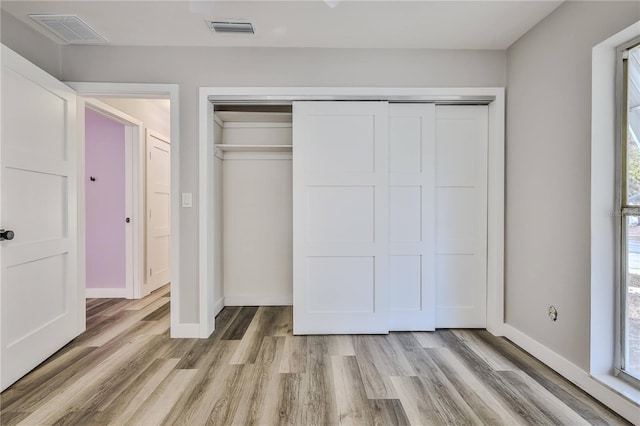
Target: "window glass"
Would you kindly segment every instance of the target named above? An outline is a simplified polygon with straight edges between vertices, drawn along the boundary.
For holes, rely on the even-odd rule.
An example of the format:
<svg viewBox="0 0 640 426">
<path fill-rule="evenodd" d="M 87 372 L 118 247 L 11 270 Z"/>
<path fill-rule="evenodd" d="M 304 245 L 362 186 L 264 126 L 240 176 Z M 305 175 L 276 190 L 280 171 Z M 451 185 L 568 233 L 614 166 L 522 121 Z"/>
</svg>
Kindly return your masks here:
<svg viewBox="0 0 640 426">
<path fill-rule="evenodd" d="M 640 97 L 640 46 L 630 49 L 627 64 L 627 119 L 628 125 L 626 143 L 626 156 L 627 206 L 640 206 Z"/>
<path fill-rule="evenodd" d="M 627 261 L 626 288 L 623 288 L 626 317 L 624 327 L 625 352 L 624 357 L 624 370 L 630 375 L 640 378 L 640 229 L 638 216 L 627 216 L 626 221 Z"/>
<path fill-rule="evenodd" d="M 620 214 L 622 219 L 622 269 L 620 291 L 620 308 L 622 321 L 620 325 L 621 361 L 620 368 L 624 376 L 639 383 L 640 377 L 640 192 L 640 45 L 628 50 L 623 69 L 625 78 L 624 85 L 626 89 L 624 100 L 622 119 L 623 128 L 622 137 L 623 166 L 622 173 L 623 179 L 622 198 Z"/>
</svg>

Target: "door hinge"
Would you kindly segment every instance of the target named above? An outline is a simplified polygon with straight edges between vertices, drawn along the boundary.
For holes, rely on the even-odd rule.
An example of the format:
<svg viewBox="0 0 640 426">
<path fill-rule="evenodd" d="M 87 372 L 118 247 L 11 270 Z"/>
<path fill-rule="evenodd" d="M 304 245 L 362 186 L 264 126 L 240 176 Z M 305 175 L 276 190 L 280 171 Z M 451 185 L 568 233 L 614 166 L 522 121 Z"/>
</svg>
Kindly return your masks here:
<svg viewBox="0 0 640 426">
<path fill-rule="evenodd" d="M 153 274 L 153 272 L 151 268 L 150 269 L 150 276 L 154 275 Z"/>
<path fill-rule="evenodd" d="M 622 53 L 622 59 L 628 59 L 629 57 L 629 50 L 624 50 Z"/>
</svg>

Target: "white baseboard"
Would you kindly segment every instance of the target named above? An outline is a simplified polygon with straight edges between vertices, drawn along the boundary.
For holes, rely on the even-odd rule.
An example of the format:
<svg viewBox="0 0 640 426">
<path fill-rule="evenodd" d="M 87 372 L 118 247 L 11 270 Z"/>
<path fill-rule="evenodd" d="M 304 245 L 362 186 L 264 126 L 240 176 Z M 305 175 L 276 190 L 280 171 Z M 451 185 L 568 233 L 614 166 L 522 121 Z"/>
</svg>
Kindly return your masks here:
<svg viewBox="0 0 640 426">
<path fill-rule="evenodd" d="M 215 302 L 214 307 L 214 312 L 213 317 L 217 316 L 224 307 L 225 305 L 225 297 L 221 297 L 218 301 Z"/>
<path fill-rule="evenodd" d="M 171 338 L 200 338 L 200 323 L 180 323 L 178 324 L 172 324 L 170 330 L 170 334 Z"/>
<path fill-rule="evenodd" d="M 293 298 L 292 293 L 288 295 L 240 295 L 232 296 L 225 295 L 224 300 L 225 306 L 287 306 L 293 304 Z"/>
<path fill-rule="evenodd" d="M 207 338 L 214 332 L 215 328 L 215 318 L 218 314 L 225 306 L 225 298 L 223 297 L 214 303 L 213 314 L 208 320 L 205 329 L 200 329 L 198 338 Z"/>
<path fill-rule="evenodd" d="M 638 415 L 640 409 L 640 405 L 636 404 L 616 391 L 590 375 L 590 374 L 563 357 L 525 334 L 511 325 L 505 324 L 500 330 L 504 332 L 504 336 L 586 392 L 635 425 L 640 425 L 640 419 Z"/>
<path fill-rule="evenodd" d="M 86 288 L 85 293 L 85 298 L 127 298 L 127 288 Z"/>
</svg>

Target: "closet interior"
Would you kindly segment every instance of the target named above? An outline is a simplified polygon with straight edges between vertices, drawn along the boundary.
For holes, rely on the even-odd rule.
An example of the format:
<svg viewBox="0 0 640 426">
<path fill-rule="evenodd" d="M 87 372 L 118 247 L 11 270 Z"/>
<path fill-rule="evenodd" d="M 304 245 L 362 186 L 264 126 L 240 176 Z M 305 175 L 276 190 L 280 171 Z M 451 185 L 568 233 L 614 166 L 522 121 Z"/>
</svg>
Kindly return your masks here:
<svg viewBox="0 0 640 426">
<path fill-rule="evenodd" d="M 291 105 L 215 105 L 214 116 L 215 166 L 215 200 L 217 257 L 215 263 L 217 294 L 223 294 L 225 306 L 283 305 L 291 305 L 293 292 L 292 271 L 292 122 Z"/>
</svg>

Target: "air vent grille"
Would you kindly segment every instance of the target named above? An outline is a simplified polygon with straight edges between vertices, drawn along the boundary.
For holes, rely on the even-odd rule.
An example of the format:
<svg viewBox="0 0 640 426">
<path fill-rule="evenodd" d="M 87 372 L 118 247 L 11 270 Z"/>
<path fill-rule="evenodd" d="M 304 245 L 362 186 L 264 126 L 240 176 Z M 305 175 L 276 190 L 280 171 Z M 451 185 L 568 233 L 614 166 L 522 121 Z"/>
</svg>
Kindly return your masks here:
<svg viewBox="0 0 640 426">
<path fill-rule="evenodd" d="M 77 16 L 73 15 L 28 15 L 30 17 L 69 44 L 108 44 L 108 40 L 94 30 L 87 24 Z"/>
<path fill-rule="evenodd" d="M 254 34 L 255 32 L 254 27 L 252 23 L 247 21 L 221 20 L 211 20 L 206 22 L 208 22 L 209 28 L 217 33 L 238 34 Z"/>
</svg>

